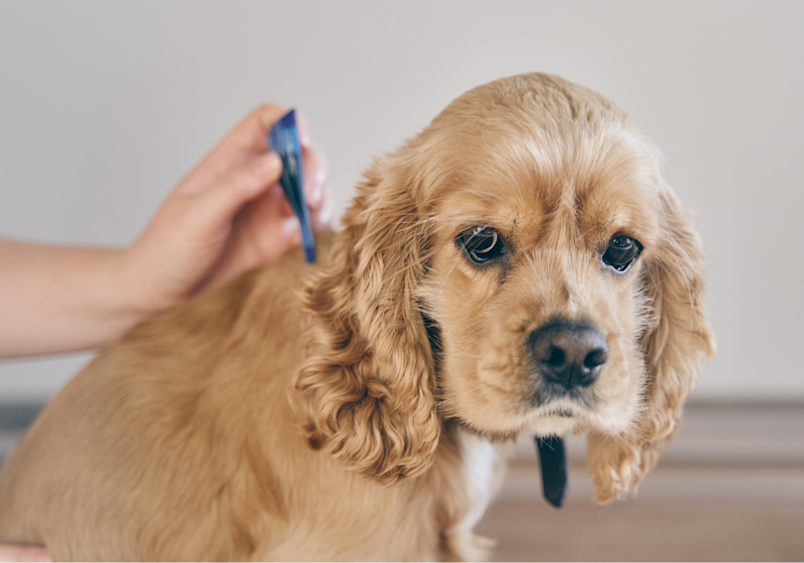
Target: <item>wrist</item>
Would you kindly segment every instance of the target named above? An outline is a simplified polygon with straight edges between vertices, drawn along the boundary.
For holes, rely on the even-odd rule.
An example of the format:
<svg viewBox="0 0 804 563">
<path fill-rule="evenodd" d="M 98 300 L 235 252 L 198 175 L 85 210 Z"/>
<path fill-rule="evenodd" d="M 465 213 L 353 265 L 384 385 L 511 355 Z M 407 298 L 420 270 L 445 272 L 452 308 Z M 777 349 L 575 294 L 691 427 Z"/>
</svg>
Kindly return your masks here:
<svg viewBox="0 0 804 563">
<path fill-rule="evenodd" d="M 109 289 L 116 312 L 120 319 L 121 323 L 128 325 L 127 330 L 150 317 L 165 311 L 174 305 L 154 295 L 152 289 L 142 278 L 141 272 L 142 268 L 137 266 L 133 248 L 117 250 L 109 263 L 106 273 L 107 285 Z"/>
</svg>

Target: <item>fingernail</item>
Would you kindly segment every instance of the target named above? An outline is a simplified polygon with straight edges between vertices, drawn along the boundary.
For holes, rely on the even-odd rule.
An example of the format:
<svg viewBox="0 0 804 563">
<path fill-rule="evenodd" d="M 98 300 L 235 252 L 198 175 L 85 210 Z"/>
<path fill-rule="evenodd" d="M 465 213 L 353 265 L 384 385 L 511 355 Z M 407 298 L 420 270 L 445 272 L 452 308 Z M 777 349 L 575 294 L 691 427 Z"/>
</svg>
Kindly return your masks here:
<svg viewBox="0 0 804 563">
<path fill-rule="evenodd" d="M 297 232 L 300 232 L 300 226 L 299 219 L 295 216 L 291 216 L 293 217 L 288 218 L 283 221 L 282 228 L 283 235 L 285 239 L 289 239 L 293 237 Z"/>
<path fill-rule="evenodd" d="M 316 176 L 312 181 L 308 187 L 308 194 L 309 204 L 314 207 L 320 202 L 323 192 L 323 187 Z"/>
<path fill-rule="evenodd" d="M 318 227 L 323 228 L 328 228 L 330 225 L 332 214 L 332 210 L 330 205 L 328 205 L 323 208 L 316 214 L 315 219 Z"/>
</svg>

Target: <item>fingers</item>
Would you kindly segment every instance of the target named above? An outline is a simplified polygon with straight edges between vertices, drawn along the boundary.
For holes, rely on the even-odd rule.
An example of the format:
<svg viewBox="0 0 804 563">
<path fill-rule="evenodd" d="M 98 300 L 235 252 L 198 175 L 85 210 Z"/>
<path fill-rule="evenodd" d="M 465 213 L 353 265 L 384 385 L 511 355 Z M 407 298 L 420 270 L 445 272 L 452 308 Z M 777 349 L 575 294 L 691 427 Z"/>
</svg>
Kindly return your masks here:
<svg viewBox="0 0 804 563">
<path fill-rule="evenodd" d="M 289 111 L 289 108 L 281 106 L 265 104 L 256 109 L 251 115 L 257 119 L 261 131 L 266 134 L 274 123 L 275 123 Z M 245 121 L 249 121 L 247 117 Z"/>
<path fill-rule="evenodd" d="M 317 150 L 317 147 L 308 146 L 302 148 L 304 173 L 305 189 L 306 198 L 311 211 L 320 208 L 323 202 L 324 189 L 328 180 L 328 170 L 326 161 L 322 153 Z"/>
<path fill-rule="evenodd" d="M 262 239 L 261 246 L 266 254 L 264 260 L 268 261 L 283 254 L 289 249 L 301 243 L 301 232 L 299 220 L 287 201 L 281 187 L 277 186 L 255 203 L 265 210 L 262 216 L 258 213 L 253 216 L 262 223 L 261 235 Z M 267 252 L 268 248 L 274 252 Z"/>
<path fill-rule="evenodd" d="M 229 248 L 220 264 L 199 291 L 204 291 L 222 284 L 245 271 L 276 259 L 292 248 L 301 244 L 301 235 L 298 220 L 287 202 L 283 192 L 279 186 L 273 186 L 245 206 L 234 221 Z"/>
<path fill-rule="evenodd" d="M 329 184 L 329 173 L 326 159 L 315 143 L 313 143 L 304 149 L 305 189 L 314 229 L 328 228 L 332 212 L 332 199 Z"/>
<path fill-rule="evenodd" d="M 216 180 L 230 173 L 236 168 L 256 157 L 264 155 L 269 149 L 266 138 L 271 125 L 281 118 L 288 111 L 286 107 L 271 105 L 263 105 L 253 111 L 238 124 L 196 167 L 183 181 L 177 189 L 181 192 L 188 193 L 198 193 L 210 187 L 210 180 Z"/>
<path fill-rule="evenodd" d="M 265 153 L 268 149 L 266 138 L 271 126 L 275 123 L 289 111 L 288 107 L 267 104 L 259 107 L 246 117 L 226 138 L 221 144 L 222 149 L 225 145 L 226 150 L 239 151 L 243 153 L 258 154 Z"/>
<path fill-rule="evenodd" d="M 306 118 L 302 113 L 297 111 L 296 113 L 297 117 L 297 127 L 299 136 L 299 140 L 300 144 L 303 148 L 311 146 L 311 139 L 309 131 L 309 123 Z"/>
<path fill-rule="evenodd" d="M 233 144 L 252 151 L 265 152 L 266 148 L 266 136 L 271 126 L 290 110 L 283 106 L 264 104 L 253 111 L 237 125 L 225 139 L 222 144 Z"/>
<path fill-rule="evenodd" d="M 200 195 L 197 207 L 192 213 L 191 219 L 195 226 L 195 230 L 201 238 L 215 235 L 230 222 L 244 205 L 257 197 L 278 181 L 281 175 L 282 162 L 276 153 L 268 153 L 229 173 Z"/>
<path fill-rule="evenodd" d="M 289 111 L 286 107 L 274 105 L 263 105 L 256 109 L 235 127 L 226 137 L 196 168 L 180 185 L 179 190 L 185 193 L 198 193 L 210 188 L 210 179 L 218 180 L 249 161 L 270 151 L 266 138 L 270 127 Z M 297 112 L 300 145 L 307 158 L 307 153 L 319 151 L 313 149 L 307 122 L 303 115 Z M 312 194 L 314 202 L 319 200 L 316 194 Z M 315 174 L 310 174 L 311 179 L 315 179 Z M 305 165 L 305 173 L 309 169 Z"/>
<path fill-rule="evenodd" d="M 47 551 L 44 547 L 21 546 L 2 544 L 0 547 L 0 561 L 19 562 L 52 561 Z"/>
<path fill-rule="evenodd" d="M 322 204 L 316 209 L 311 212 L 313 226 L 314 230 L 329 230 L 331 227 L 331 223 L 333 212 L 333 202 L 330 188 L 328 184 L 324 189 L 324 192 L 322 198 Z"/>
<path fill-rule="evenodd" d="M 329 184 L 329 169 L 327 161 L 317 144 L 311 139 L 308 122 L 302 114 L 298 114 L 299 135 L 303 153 L 305 184 L 305 191 L 314 229 L 318 230 L 329 228 L 332 212 L 332 199 Z"/>
<path fill-rule="evenodd" d="M 309 124 L 305 116 L 297 111 L 297 120 L 299 139 L 302 150 L 306 200 L 311 212 L 315 229 L 328 226 L 332 212 L 331 198 L 329 188 L 329 177 L 327 161 L 317 145 L 311 138 Z M 262 128 L 261 141 L 274 123 L 284 116 L 288 109 L 283 107 L 266 105 L 259 108 L 251 115 L 260 119 Z M 282 196 L 280 215 L 284 217 L 293 217 L 293 212 L 286 199 Z"/>
<path fill-rule="evenodd" d="M 285 114 L 286 107 L 266 105 L 260 107 L 243 120 L 221 144 L 176 190 L 174 199 L 179 207 L 193 208 L 181 217 L 189 236 L 186 240 L 192 244 L 203 244 L 227 234 L 230 223 L 244 206 L 266 192 L 269 187 L 277 182 L 281 174 L 281 161 L 276 153 L 268 152 L 265 137 L 270 126 Z M 303 154 L 306 197 L 315 229 L 327 228 L 332 213 L 332 201 L 328 187 L 328 166 L 322 153 L 311 139 L 307 122 L 299 113 L 299 135 Z M 280 220 L 292 218 L 294 213 L 282 194 L 275 202 L 275 212 Z M 254 225 L 256 229 L 265 228 L 261 225 Z"/>
</svg>

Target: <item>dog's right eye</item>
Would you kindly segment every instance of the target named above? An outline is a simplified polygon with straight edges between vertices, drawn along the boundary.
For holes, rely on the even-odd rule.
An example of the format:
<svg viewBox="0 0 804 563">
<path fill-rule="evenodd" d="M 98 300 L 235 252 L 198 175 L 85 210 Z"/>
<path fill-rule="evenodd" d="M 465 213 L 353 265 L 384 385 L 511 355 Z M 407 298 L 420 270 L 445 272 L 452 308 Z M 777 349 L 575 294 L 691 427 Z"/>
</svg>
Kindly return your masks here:
<svg viewBox="0 0 804 563">
<path fill-rule="evenodd" d="M 490 227 L 478 226 L 461 233 L 457 239 L 459 243 L 464 249 L 472 261 L 478 264 L 483 264 L 502 256 L 505 251 L 505 247 L 502 238 L 496 230 Z"/>
<path fill-rule="evenodd" d="M 624 235 L 618 235 L 611 239 L 607 248 L 602 256 L 603 263 L 610 267 L 618 273 L 625 273 L 637 259 L 643 248 L 641 244 L 636 240 Z"/>
</svg>

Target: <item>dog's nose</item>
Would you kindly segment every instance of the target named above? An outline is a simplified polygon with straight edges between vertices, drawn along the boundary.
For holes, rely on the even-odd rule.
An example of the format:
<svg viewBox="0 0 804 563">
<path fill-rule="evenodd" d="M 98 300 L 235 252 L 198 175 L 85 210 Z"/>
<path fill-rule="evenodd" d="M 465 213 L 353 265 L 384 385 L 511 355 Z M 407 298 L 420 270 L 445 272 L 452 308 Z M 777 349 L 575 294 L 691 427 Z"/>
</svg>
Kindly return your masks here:
<svg viewBox="0 0 804 563">
<path fill-rule="evenodd" d="M 532 333 L 529 339 L 531 353 L 534 360 L 544 378 L 569 390 L 576 387 L 585 387 L 594 383 L 598 377 L 602 366 L 608 359 L 609 349 L 605 338 L 593 325 L 562 321 L 546 324 Z"/>
</svg>

